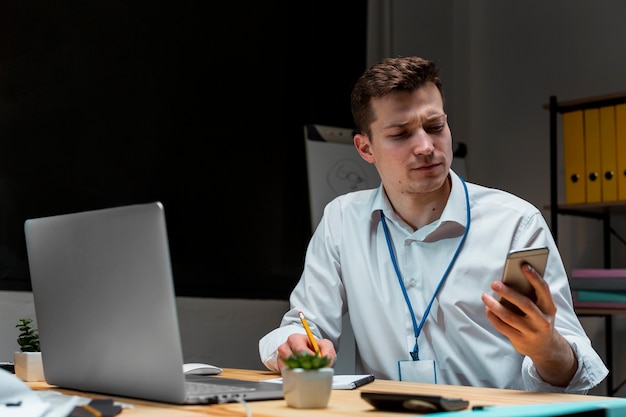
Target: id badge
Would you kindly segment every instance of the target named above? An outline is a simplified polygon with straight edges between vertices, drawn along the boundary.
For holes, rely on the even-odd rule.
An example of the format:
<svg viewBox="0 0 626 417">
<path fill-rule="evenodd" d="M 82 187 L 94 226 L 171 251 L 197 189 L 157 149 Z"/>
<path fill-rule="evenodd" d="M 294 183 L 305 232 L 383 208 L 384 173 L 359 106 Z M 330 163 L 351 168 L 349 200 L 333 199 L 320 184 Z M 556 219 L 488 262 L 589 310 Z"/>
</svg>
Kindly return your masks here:
<svg viewBox="0 0 626 417">
<path fill-rule="evenodd" d="M 437 384 L 436 379 L 435 360 L 398 360 L 399 379 L 400 381 L 419 382 Z"/>
</svg>

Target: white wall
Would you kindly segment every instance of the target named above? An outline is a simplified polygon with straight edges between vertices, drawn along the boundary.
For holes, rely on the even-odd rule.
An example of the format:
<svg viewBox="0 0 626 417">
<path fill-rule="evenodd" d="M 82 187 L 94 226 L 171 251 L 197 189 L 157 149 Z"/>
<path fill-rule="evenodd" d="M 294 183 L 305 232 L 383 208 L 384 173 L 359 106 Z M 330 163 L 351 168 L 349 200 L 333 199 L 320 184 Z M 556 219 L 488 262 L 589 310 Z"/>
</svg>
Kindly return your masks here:
<svg viewBox="0 0 626 417">
<path fill-rule="evenodd" d="M 619 0 L 527 0 L 523 1 L 481 0 L 370 0 L 370 10 L 378 10 L 378 14 L 369 16 L 385 27 L 376 30 L 382 45 L 370 46 L 368 60 L 372 64 L 384 55 L 419 55 L 436 61 L 441 65 L 450 123 L 454 140 L 465 142 L 469 146 L 466 162 L 469 181 L 514 192 L 542 209 L 550 202 L 549 173 L 549 114 L 542 106 L 555 94 L 560 101 L 626 91 L 626 24 L 626 2 Z M 559 248 L 567 269 L 603 267 L 601 224 L 598 220 L 559 215 Z M 615 385 L 626 379 L 626 360 L 623 354 L 626 316 L 616 316 L 614 320 Z M 601 319 L 589 317 L 581 320 L 598 351 L 604 353 L 604 331 Z M 613 267 L 626 267 L 626 248 L 613 237 Z M 620 236 L 626 237 L 626 215 L 614 216 L 611 223 Z M 561 160 L 558 184 L 563 184 Z M 544 210 L 545 219 L 550 223 L 550 211 Z M 596 393 L 605 394 L 605 388 L 599 387 Z M 564 202 L 564 194 L 561 188 L 559 201 Z M 621 389 L 618 394 L 625 395 L 626 389 Z"/>
</svg>

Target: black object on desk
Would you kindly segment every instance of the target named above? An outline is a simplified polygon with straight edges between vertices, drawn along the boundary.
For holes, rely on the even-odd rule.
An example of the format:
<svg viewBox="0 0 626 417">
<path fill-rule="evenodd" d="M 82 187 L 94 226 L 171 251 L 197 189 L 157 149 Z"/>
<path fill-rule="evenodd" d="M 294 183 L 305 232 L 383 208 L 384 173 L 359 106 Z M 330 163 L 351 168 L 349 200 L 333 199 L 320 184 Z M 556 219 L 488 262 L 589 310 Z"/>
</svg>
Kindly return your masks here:
<svg viewBox="0 0 626 417">
<path fill-rule="evenodd" d="M 466 409 L 469 405 L 469 401 L 458 398 L 449 398 L 433 395 L 406 394 L 396 393 L 389 393 L 366 391 L 361 391 L 361 397 L 377 409 L 388 411 L 395 411 L 418 412 L 422 413 L 444 411 L 456 411 Z"/>
<path fill-rule="evenodd" d="M 12 362 L 0 362 L 0 368 L 5 370 L 14 374 L 15 372 L 14 363 Z"/>
<path fill-rule="evenodd" d="M 67 417 L 112 417 L 118 415 L 122 410 L 122 406 L 116 405 L 112 399 L 93 399 L 87 404 L 75 407 L 71 414 Z"/>
</svg>

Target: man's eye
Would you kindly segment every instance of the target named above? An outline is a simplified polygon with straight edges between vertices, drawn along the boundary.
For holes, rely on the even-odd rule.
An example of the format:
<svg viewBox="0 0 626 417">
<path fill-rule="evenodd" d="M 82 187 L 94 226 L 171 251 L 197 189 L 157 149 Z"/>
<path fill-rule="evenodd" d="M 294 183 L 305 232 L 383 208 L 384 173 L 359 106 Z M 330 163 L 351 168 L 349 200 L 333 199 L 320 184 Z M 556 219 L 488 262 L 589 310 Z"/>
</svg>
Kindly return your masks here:
<svg viewBox="0 0 626 417">
<path fill-rule="evenodd" d="M 445 125 L 442 123 L 440 124 L 438 124 L 429 126 L 425 126 L 424 128 L 427 132 L 432 133 L 441 132 L 444 128 Z"/>
<path fill-rule="evenodd" d="M 408 133 L 404 131 L 400 132 L 399 132 L 392 134 L 390 134 L 389 137 L 393 139 L 400 139 L 404 138 L 408 136 Z"/>
</svg>

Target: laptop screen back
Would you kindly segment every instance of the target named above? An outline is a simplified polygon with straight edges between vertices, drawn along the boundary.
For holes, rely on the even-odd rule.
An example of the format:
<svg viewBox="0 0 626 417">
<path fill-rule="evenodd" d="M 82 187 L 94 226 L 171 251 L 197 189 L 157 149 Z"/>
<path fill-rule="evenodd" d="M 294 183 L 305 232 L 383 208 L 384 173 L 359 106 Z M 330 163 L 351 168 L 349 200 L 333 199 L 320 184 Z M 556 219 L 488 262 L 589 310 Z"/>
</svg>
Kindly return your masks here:
<svg viewBox="0 0 626 417">
<path fill-rule="evenodd" d="M 177 317 L 163 205 L 157 202 L 33 219 L 25 221 L 25 232 L 30 271 L 46 382 L 61 387 L 176 403 L 182 403 L 185 397 L 182 371 L 183 359 Z"/>
</svg>

